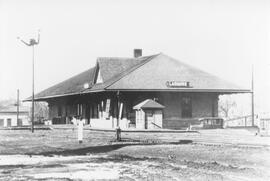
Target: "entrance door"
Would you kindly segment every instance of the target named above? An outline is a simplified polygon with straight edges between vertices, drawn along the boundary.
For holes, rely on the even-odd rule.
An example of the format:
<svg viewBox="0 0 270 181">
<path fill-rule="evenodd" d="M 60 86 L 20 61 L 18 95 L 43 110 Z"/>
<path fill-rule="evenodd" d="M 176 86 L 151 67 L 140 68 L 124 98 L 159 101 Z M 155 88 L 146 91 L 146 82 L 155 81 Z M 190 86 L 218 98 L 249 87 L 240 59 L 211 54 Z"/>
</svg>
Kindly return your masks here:
<svg viewBox="0 0 270 181">
<path fill-rule="evenodd" d="M 146 111 L 145 127 L 145 129 L 153 128 L 152 127 L 152 122 L 154 121 L 153 112 L 151 111 Z"/>
<path fill-rule="evenodd" d="M 7 119 L 7 126 L 10 127 L 11 125 L 11 119 Z"/>
<path fill-rule="evenodd" d="M 191 118 L 192 116 L 192 104 L 191 97 L 182 97 L 182 118 Z"/>
<path fill-rule="evenodd" d="M 17 127 L 18 126 L 22 126 L 22 119 L 18 119 Z"/>
</svg>

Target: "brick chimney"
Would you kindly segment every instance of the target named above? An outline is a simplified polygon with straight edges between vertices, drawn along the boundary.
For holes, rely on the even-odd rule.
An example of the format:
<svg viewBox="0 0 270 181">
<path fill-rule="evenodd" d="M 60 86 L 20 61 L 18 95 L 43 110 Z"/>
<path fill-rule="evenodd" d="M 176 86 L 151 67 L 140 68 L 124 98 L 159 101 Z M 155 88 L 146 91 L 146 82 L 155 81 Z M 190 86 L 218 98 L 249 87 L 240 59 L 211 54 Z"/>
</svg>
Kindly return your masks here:
<svg viewBox="0 0 270 181">
<path fill-rule="evenodd" d="M 134 49 L 134 58 L 137 58 L 142 56 L 142 49 Z"/>
</svg>

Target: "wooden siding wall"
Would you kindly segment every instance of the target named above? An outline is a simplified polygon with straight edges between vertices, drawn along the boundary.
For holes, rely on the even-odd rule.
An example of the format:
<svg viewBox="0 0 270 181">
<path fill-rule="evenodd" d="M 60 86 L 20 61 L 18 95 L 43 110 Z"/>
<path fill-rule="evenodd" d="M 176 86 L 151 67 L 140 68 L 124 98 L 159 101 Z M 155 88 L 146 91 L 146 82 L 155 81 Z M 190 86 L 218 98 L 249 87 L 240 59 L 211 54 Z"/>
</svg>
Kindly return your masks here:
<svg viewBox="0 0 270 181">
<path fill-rule="evenodd" d="M 176 93 L 173 95 L 169 95 L 169 93 L 162 93 L 161 96 L 163 100 L 163 104 L 165 108 L 163 112 L 164 117 L 163 120 L 163 128 L 174 129 L 178 129 L 183 127 L 187 127 L 188 125 L 189 124 L 196 121 L 196 118 L 207 117 L 214 117 L 218 116 L 218 95 L 216 94 L 200 93 L 188 94 L 180 93 Z M 190 96 L 192 99 L 192 118 L 182 118 L 181 111 L 181 98 L 184 96 Z"/>
<path fill-rule="evenodd" d="M 162 127 L 165 128 L 179 129 L 188 125 L 186 124 L 200 117 L 214 117 L 218 116 L 218 95 L 209 93 L 192 93 L 162 92 L 127 92 L 123 93 L 120 93 L 120 100 L 123 104 L 122 116 L 119 124 L 126 127 L 131 123 L 135 123 L 135 111 L 132 107 L 146 99 L 154 99 L 158 102 L 165 106 L 165 109 L 163 111 L 163 123 Z M 72 116 L 77 115 L 77 104 L 82 104 L 82 117 L 89 119 L 90 117 L 91 126 L 99 125 L 108 128 L 112 127 L 116 127 L 117 113 L 117 100 L 116 93 L 110 93 L 104 94 L 96 94 L 95 96 L 89 97 L 85 96 L 80 99 L 76 98 L 76 99 L 72 98 L 61 100 L 56 100 L 49 102 L 49 115 L 50 119 L 59 118 L 58 113 L 58 107 L 61 106 L 61 117 Z M 190 96 L 192 99 L 192 118 L 183 119 L 181 113 L 181 100 L 183 96 Z M 102 116 L 105 115 L 105 104 L 107 98 L 111 99 L 110 111 L 110 115 L 106 118 Z"/>
</svg>

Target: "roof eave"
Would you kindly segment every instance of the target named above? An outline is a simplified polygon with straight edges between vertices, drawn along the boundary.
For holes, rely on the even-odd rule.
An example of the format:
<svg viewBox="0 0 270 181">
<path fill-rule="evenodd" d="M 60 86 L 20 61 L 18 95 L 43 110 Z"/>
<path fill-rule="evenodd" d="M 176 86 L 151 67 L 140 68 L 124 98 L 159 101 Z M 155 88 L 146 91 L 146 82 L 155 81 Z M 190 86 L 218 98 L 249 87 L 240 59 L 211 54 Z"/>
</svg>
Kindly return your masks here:
<svg viewBox="0 0 270 181">
<path fill-rule="evenodd" d="M 100 92 L 111 91 L 123 91 L 130 92 L 134 91 L 143 92 L 143 91 L 148 92 L 158 92 L 156 91 L 165 92 L 195 92 L 214 93 L 228 94 L 239 93 L 252 93 L 252 91 L 247 89 L 103 89 L 91 90 L 91 89 L 84 92 L 71 93 L 67 94 L 54 95 L 50 96 L 39 97 L 34 99 L 36 101 L 45 101 L 49 99 L 63 97 L 67 96 L 80 95 L 84 94 Z M 32 100 L 31 96 L 30 98 L 24 99 L 23 102 L 33 101 Z"/>
<path fill-rule="evenodd" d="M 185 88 L 187 89 L 105 89 L 108 91 L 141 91 L 139 92 L 146 91 L 150 91 L 157 92 L 155 91 L 166 92 L 208 92 L 225 93 L 252 93 L 252 91 L 247 89 L 191 89 Z"/>
<path fill-rule="evenodd" d="M 92 90 L 94 91 L 80 92 L 75 93 L 61 94 L 57 95 L 47 96 L 42 97 L 34 98 L 34 101 L 45 101 L 49 99 L 63 97 L 67 96 L 80 95 L 84 94 L 98 92 L 102 92 L 106 90 Z M 32 101 L 32 97 L 26 99 L 24 99 L 23 102 L 28 102 Z"/>
</svg>

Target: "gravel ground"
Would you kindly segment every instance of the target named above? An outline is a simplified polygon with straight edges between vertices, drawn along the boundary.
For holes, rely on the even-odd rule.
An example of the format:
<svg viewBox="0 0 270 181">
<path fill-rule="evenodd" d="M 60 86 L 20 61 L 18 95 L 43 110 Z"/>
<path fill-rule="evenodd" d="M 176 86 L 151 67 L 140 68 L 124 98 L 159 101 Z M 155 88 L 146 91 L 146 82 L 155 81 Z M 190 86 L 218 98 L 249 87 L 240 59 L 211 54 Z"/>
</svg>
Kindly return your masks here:
<svg viewBox="0 0 270 181">
<path fill-rule="evenodd" d="M 270 163 L 270 152 L 268 144 L 269 138 L 254 136 L 253 132 L 238 130 L 207 130 L 203 131 L 199 134 L 195 133 L 156 133 L 152 134 L 146 133 L 122 133 L 123 142 L 114 142 L 114 133 L 86 131 L 84 133 L 85 138 L 83 144 L 78 144 L 76 137 L 76 130 L 68 129 L 64 130 L 58 129 L 57 130 L 45 131 L 40 130 L 33 133 L 21 130 L 19 131 L 1 130 L 0 135 L 0 180 L 100 180 L 98 179 L 107 180 L 270 180 L 270 175 L 269 171 Z"/>
</svg>

